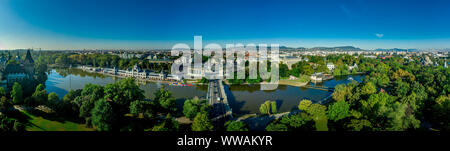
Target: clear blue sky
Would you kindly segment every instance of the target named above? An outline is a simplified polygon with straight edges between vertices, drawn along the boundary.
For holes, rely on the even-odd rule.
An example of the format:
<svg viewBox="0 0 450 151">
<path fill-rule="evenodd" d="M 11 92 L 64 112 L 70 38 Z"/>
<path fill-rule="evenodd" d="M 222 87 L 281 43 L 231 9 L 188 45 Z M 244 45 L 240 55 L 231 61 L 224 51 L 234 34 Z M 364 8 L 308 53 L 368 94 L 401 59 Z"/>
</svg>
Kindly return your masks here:
<svg viewBox="0 0 450 151">
<path fill-rule="evenodd" d="M 175 44 L 181 42 L 192 44 L 193 35 L 202 35 L 204 44 L 214 42 L 222 44 L 227 43 L 277 43 L 288 46 L 297 47 L 333 46 L 350 45 L 366 49 L 385 48 L 450 48 L 450 1 L 446 0 L 316 0 L 277 1 L 267 0 L 254 1 L 230 0 L 226 1 L 212 0 L 160 0 L 154 1 L 144 0 L 13 0 L 0 0 L 0 49 L 30 48 L 57 49 L 70 49 L 121 48 L 131 49 L 142 48 L 170 48 Z"/>
</svg>

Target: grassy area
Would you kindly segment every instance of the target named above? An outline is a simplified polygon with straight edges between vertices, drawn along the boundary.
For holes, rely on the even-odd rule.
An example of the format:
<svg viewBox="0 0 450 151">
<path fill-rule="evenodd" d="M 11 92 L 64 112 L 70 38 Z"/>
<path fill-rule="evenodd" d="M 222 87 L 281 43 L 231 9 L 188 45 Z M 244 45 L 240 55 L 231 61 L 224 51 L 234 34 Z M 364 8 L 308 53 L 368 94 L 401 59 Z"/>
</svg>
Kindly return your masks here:
<svg viewBox="0 0 450 151">
<path fill-rule="evenodd" d="M 309 81 L 310 83 L 310 76 L 306 75 L 301 75 L 301 76 L 294 80 L 290 80 L 289 77 L 281 77 L 279 81 L 279 84 L 284 85 L 296 86 L 299 87 L 304 86 L 308 84 Z"/>
<path fill-rule="evenodd" d="M 279 79 L 279 84 L 282 85 L 288 85 L 295 86 L 299 87 L 304 86 L 308 83 L 306 82 L 301 82 L 301 81 L 297 79 L 297 80 L 281 79 L 280 81 Z"/>
<path fill-rule="evenodd" d="M 67 121 L 62 122 L 49 120 L 42 117 L 37 117 L 31 114 L 26 111 L 20 111 L 24 114 L 30 118 L 27 125 L 26 130 L 29 131 L 93 131 L 94 129 L 85 127 L 85 124 L 80 124 Z"/>
</svg>

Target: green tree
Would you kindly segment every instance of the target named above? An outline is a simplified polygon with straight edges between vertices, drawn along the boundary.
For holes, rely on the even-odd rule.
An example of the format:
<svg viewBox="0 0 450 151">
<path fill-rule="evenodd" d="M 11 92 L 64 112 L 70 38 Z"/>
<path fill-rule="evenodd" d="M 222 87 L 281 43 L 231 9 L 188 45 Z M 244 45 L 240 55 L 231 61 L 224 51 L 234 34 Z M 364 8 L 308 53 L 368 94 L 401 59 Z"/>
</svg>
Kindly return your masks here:
<svg viewBox="0 0 450 151">
<path fill-rule="evenodd" d="M 423 101 L 427 99 L 428 97 L 428 93 L 426 91 L 424 86 L 418 82 L 416 81 L 414 81 L 411 85 L 411 91 L 415 93 L 416 94 L 416 98 L 418 102 L 422 102 L 418 104 L 423 104 Z"/>
<path fill-rule="evenodd" d="M 226 131 L 248 131 L 248 126 L 246 125 L 247 124 L 241 121 L 229 121 L 225 123 Z"/>
<path fill-rule="evenodd" d="M 104 91 L 104 98 L 109 101 L 110 101 L 115 104 L 116 111 L 119 115 L 123 115 L 124 114 L 129 113 L 129 107 L 131 102 L 138 100 L 144 100 L 144 91 L 141 89 L 139 87 L 136 83 L 134 79 L 130 78 L 126 78 L 114 83 L 108 84 L 105 86 Z"/>
<path fill-rule="evenodd" d="M 329 71 L 328 67 L 324 64 L 319 64 L 317 68 L 316 67 L 315 72 L 321 72 L 328 73 Z"/>
<path fill-rule="evenodd" d="M 398 81 L 397 79 L 394 83 L 395 87 L 395 94 L 398 96 L 405 96 L 409 91 L 410 85 L 408 83 L 404 82 L 400 79 Z"/>
<path fill-rule="evenodd" d="M 69 102 L 67 103 L 72 102 L 76 99 L 75 98 L 81 95 L 81 89 L 76 89 L 78 90 L 69 90 L 69 92 L 65 95 L 64 96 L 62 100 L 64 102 Z"/>
<path fill-rule="evenodd" d="M 269 100 L 264 103 L 262 104 L 261 105 L 259 109 L 261 114 L 275 114 L 277 111 L 277 106 L 275 101 L 271 101 Z"/>
<path fill-rule="evenodd" d="M 0 87 L 0 97 L 5 96 L 6 96 L 6 92 L 4 88 L 5 87 Z"/>
<path fill-rule="evenodd" d="M 375 69 L 375 72 L 379 73 L 383 73 L 381 74 L 385 75 L 391 71 L 391 67 L 389 65 L 382 62 L 378 64 Z"/>
<path fill-rule="evenodd" d="M 376 93 L 376 87 L 372 82 L 369 82 L 365 83 L 363 87 L 361 89 L 361 94 L 364 95 L 370 95 Z"/>
<path fill-rule="evenodd" d="M 277 112 L 277 105 L 275 101 L 271 101 L 271 112 L 272 114 L 276 114 Z"/>
<path fill-rule="evenodd" d="M 15 82 L 13 85 L 12 90 L 10 93 L 11 95 L 12 100 L 13 98 L 13 103 L 16 104 L 22 103 L 23 99 L 23 92 L 22 87 L 19 83 Z"/>
<path fill-rule="evenodd" d="M 298 107 L 301 111 L 305 111 L 311 106 L 312 102 L 309 100 L 303 99 L 305 100 L 301 100 L 298 106 Z"/>
<path fill-rule="evenodd" d="M 172 97 L 168 98 L 162 98 L 159 100 L 161 107 L 170 112 L 172 112 L 176 111 L 177 107 L 176 109 L 176 100 Z"/>
<path fill-rule="evenodd" d="M 32 101 L 34 102 L 30 102 L 27 104 L 31 105 L 46 104 L 47 102 L 48 96 L 43 84 L 39 84 L 36 88 L 35 92 L 32 95 Z"/>
<path fill-rule="evenodd" d="M 422 109 L 424 105 L 423 102 L 419 101 L 417 101 L 417 97 L 418 98 L 415 92 L 412 92 L 410 95 L 403 97 L 400 98 L 400 102 L 407 105 L 407 106 L 413 110 L 413 112 L 417 112 L 420 113 L 419 108 L 420 110 Z"/>
<path fill-rule="evenodd" d="M 14 132 L 23 131 L 25 130 L 25 126 L 17 120 L 8 118 L 6 115 L 2 114 L 0 114 L 0 132 L 9 132 L 16 131 Z"/>
<path fill-rule="evenodd" d="M 40 84 L 36 87 L 35 91 L 41 91 L 45 90 L 45 86 L 42 84 Z"/>
<path fill-rule="evenodd" d="M 284 124 L 276 123 L 271 123 L 265 128 L 267 132 L 268 131 L 288 131 L 288 127 Z"/>
<path fill-rule="evenodd" d="M 208 111 L 208 107 L 207 102 L 206 100 L 201 100 L 196 97 L 195 98 L 188 100 L 185 101 L 183 107 L 183 113 L 186 117 L 191 119 L 195 117 L 195 115 L 199 112 L 206 112 Z"/>
<path fill-rule="evenodd" d="M 345 84 L 342 84 L 335 86 L 335 90 L 332 95 L 332 98 L 337 101 L 345 101 L 352 93 L 352 88 L 349 86 L 343 85 Z"/>
<path fill-rule="evenodd" d="M 435 100 L 435 104 L 434 104 L 431 109 L 435 112 L 432 112 L 432 116 L 431 116 L 430 120 L 434 123 L 441 129 L 446 131 L 450 130 L 450 95 L 446 96 L 442 95 Z"/>
<path fill-rule="evenodd" d="M 314 71 L 311 65 L 307 64 L 308 65 L 304 65 L 302 69 L 303 72 L 301 73 L 308 75 L 314 74 L 313 73 Z"/>
<path fill-rule="evenodd" d="M 309 100 L 302 100 L 299 104 L 299 106 L 298 106 L 301 111 L 307 113 L 310 118 L 315 121 L 315 126 L 317 131 L 327 131 L 328 129 L 327 123 L 328 119 L 327 117 L 326 106 L 325 106 L 318 104 L 311 104 L 313 103 Z"/>
<path fill-rule="evenodd" d="M 288 72 L 289 70 L 287 65 L 286 64 L 280 63 L 279 68 L 279 76 L 282 77 L 289 77 L 289 73 Z M 297 76 L 299 75 L 295 75 L 293 76 Z"/>
<path fill-rule="evenodd" d="M 285 116 L 281 118 L 280 123 L 287 125 L 290 127 L 295 128 L 293 129 L 299 128 L 304 125 L 309 121 L 312 120 L 305 116 L 307 114 L 303 114 L 299 113 L 301 114 L 289 115 L 291 116 Z"/>
<path fill-rule="evenodd" d="M 387 105 L 392 103 L 393 101 L 393 100 L 392 96 L 391 96 L 386 93 L 378 93 L 380 94 L 375 94 L 371 95 L 367 101 L 363 100 L 361 102 L 362 108 L 361 108 L 364 114 L 373 118 L 383 116 L 386 112 L 388 108 Z"/>
<path fill-rule="evenodd" d="M 12 106 L 13 108 L 13 105 L 11 101 L 6 98 L 6 96 L 2 96 L 0 99 L 0 110 L 7 110 L 11 108 Z"/>
<path fill-rule="evenodd" d="M 160 107 L 161 107 L 160 110 L 167 112 L 172 112 L 176 111 L 176 104 L 175 100 L 172 96 L 171 92 L 163 88 L 160 88 L 159 90 L 154 93 L 155 97 L 154 101 L 158 102 Z"/>
<path fill-rule="evenodd" d="M 35 69 L 35 74 L 37 77 L 36 76 L 37 83 L 44 83 L 47 79 L 47 75 L 46 73 L 48 69 L 47 70 L 47 65 L 48 63 L 43 59 L 46 59 L 42 56 L 38 56 L 40 57 L 35 61 L 34 65 Z"/>
<path fill-rule="evenodd" d="M 96 130 L 101 131 L 111 131 L 113 128 L 114 118 L 114 114 L 112 106 L 106 101 L 103 99 L 102 99 L 95 102 L 95 106 L 92 110 L 92 124 Z"/>
<path fill-rule="evenodd" d="M 95 102 L 104 97 L 104 88 L 101 86 L 92 84 L 88 84 L 82 89 L 81 94 L 81 95 L 75 98 L 74 102 L 79 108 L 79 116 L 87 119 L 87 118 L 91 117 L 91 112 L 95 105 Z M 87 124 L 90 125 L 89 120 L 86 120 Z"/>
<path fill-rule="evenodd" d="M 372 130 L 372 125 L 370 121 L 364 118 L 361 112 L 354 110 L 352 110 L 351 109 L 350 114 L 352 118 L 350 122 L 346 124 L 346 127 L 350 129 L 348 130 L 355 131 L 360 131 L 366 129 Z"/>
<path fill-rule="evenodd" d="M 346 101 L 338 101 L 329 106 L 328 114 L 329 118 L 330 119 L 336 122 L 337 121 L 345 118 L 349 116 L 349 112 L 350 106 Z"/>
<path fill-rule="evenodd" d="M 179 124 L 176 120 L 175 118 L 171 117 L 171 115 L 169 114 L 167 114 L 163 122 L 157 125 L 152 128 L 152 131 L 177 131 L 179 128 Z"/>
<path fill-rule="evenodd" d="M 192 124 L 192 131 L 212 131 L 214 127 L 211 123 L 211 122 L 208 117 L 207 113 L 205 113 L 199 112 L 195 117 Z"/>
<path fill-rule="evenodd" d="M 392 106 L 387 112 L 388 123 L 387 124 L 386 129 L 392 131 L 402 131 L 406 130 L 410 128 L 419 128 L 420 124 L 420 121 L 415 118 L 413 114 L 407 114 L 406 112 L 407 106 L 408 105 L 397 102 L 395 102 Z"/>
<path fill-rule="evenodd" d="M 69 91 L 62 99 L 59 104 L 60 104 L 60 113 L 65 114 L 65 116 L 70 117 L 77 117 L 79 114 L 79 108 L 75 103 L 76 98 L 80 96 L 82 90 L 80 89 L 76 89 L 78 90 L 69 90 Z"/>
<path fill-rule="evenodd" d="M 64 55 L 60 55 L 56 58 L 55 63 L 62 66 L 67 66 L 71 63 L 70 62 L 67 55 L 63 54 Z"/>
<path fill-rule="evenodd" d="M 53 106 L 59 103 L 60 101 L 59 96 L 54 92 L 52 92 L 48 94 L 48 98 L 47 105 L 49 106 Z"/>
<path fill-rule="evenodd" d="M 146 117 L 150 117 L 150 118 L 154 117 L 155 113 L 153 107 L 154 109 L 154 104 L 153 106 L 152 102 L 146 101 L 137 101 L 139 100 L 132 102 L 130 105 L 130 113 L 134 115 L 137 115 L 142 114 Z"/>
<path fill-rule="evenodd" d="M 371 81 L 375 84 L 376 84 L 377 87 L 385 87 L 389 85 L 390 81 L 389 77 L 385 74 L 377 73 L 372 73 L 370 76 L 370 81 Z"/>
<path fill-rule="evenodd" d="M 439 97 L 435 99 L 435 103 L 439 105 L 443 105 L 445 102 L 450 101 L 450 96 L 441 95 L 440 97 L 439 95 Z"/>
</svg>

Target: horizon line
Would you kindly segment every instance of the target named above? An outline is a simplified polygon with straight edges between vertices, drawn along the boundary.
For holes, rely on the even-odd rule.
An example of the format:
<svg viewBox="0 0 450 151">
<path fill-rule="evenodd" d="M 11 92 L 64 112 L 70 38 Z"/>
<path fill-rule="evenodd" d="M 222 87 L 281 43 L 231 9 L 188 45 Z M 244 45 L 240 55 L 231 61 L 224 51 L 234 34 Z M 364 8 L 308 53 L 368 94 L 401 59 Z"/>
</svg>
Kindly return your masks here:
<svg viewBox="0 0 450 151">
<path fill-rule="evenodd" d="M 103 51 L 101 50 L 112 51 L 122 50 L 127 51 L 139 51 L 160 50 L 170 50 L 173 48 L 76 48 L 72 49 L 68 48 L 60 49 L 51 49 L 35 48 L 31 47 L 33 48 L 16 48 L 4 49 L 0 48 L 0 51 L 9 51 L 26 50 L 30 50 L 34 51 L 38 50 L 47 51 L 83 51 L 81 50 L 90 51 Z M 305 47 L 299 47 L 281 46 L 278 48 L 283 48 L 279 50 L 294 49 L 304 49 L 325 48 L 337 48 L 348 47 L 352 47 L 356 49 L 360 49 L 360 51 L 366 51 L 387 50 L 397 49 L 404 50 L 443 50 L 450 51 L 450 48 L 406 48 L 396 47 L 388 48 L 384 48 L 366 49 L 349 45 L 342 45 L 338 46 L 325 46 Z M 222 49 L 226 49 L 224 46 Z M 268 47 L 270 47 L 269 44 Z"/>
</svg>

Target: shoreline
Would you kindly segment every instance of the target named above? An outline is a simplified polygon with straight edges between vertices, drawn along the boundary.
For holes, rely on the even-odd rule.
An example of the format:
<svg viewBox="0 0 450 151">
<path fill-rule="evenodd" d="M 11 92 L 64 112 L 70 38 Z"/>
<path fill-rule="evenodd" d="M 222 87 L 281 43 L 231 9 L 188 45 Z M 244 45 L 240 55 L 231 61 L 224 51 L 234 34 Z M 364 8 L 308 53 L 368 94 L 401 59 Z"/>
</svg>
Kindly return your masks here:
<svg viewBox="0 0 450 151">
<path fill-rule="evenodd" d="M 91 71 L 82 69 L 82 68 L 78 66 L 74 68 L 71 69 L 75 69 L 83 71 L 83 72 L 92 73 L 108 76 L 112 77 L 123 78 L 132 78 L 139 82 L 151 82 L 166 83 L 171 84 L 169 83 L 180 82 L 187 84 L 203 85 L 207 85 L 207 83 L 201 83 L 196 80 L 175 81 L 171 80 L 151 79 L 145 79 L 137 77 L 130 77 L 118 75 L 111 74 L 103 72 Z M 297 80 L 281 79 L 278 82 L 279 85 L 291 86 L 296 87 L 303 87 L 307 85 L 312 81 L 305 82 L 301 82 Z M 248 85 L 250 84 L 246 82 L 241 84 L 231 84 L 227 81 L 229 80 L 224 80 L 224 82 L 225 84 L 230 86 L 233 85 Z M 343 76 L 360 75 L 364 73 L 357 73 L 355 74 L 341 75 Z M 255 84 L 262 84 L 260 83 L 252 83 Z M 55 68 L 54 66 L 50 68 Z M 332 79 L 335 77 L 331 78 Z"/>
<path fill-rule="evenodd" d="M 74 69 L 80 70 L 84 72 L 91 73 L 99 74 L 112 77 L 123 78 L 132 78 L 139 82 L 152 82 L 165 83 L 169 83 L 180 82 L 180 81 L 164 80 L 149 79 L 145 79 L 136 77 L 130 77 L 118 75 L 111 74 L 103 72 L 99 72 L 93 71 L 85 70 L 78 66 L 79 67 L 71 68 Z M 184 83 L 185 82 L 181 81 L 182 82 Z"/>
<path fill-rule="evenodd" d="M 280 79 L 279 82 L 280 85 L 285 85 L 298 87 L 302 87 L 308 84 L 310 81 L 306 82 L 302 82 L 291 80 L 284 79 Z"/>
<path fill-rule="evenodd" d="M 91 71 L 87 70 L 83 70 L 83 69 L 79 67 L 75 67 L 75 69 L 82 70 L 83 72 L 94 73 L 95 73 L 108 76 L 122 78 L 132 78 L 138 81 L 152 82 L 169 83 L 177 82 L 178 81 L 162 80 L 148 79 L 144 79 L 136 77 L 129 77 L 117 75 L 110 74 L 108 73 Z M 284 79 L 280 79 L 278 83 L 280 85 L 285 85 L 297 87 L 302 87 L 308 84 L 310 82 L 296 82 L 298 81 Z M 200 85 L 208 85 L 204 83 L 200 83 L 194 80 L 187 80 L 184 82 L 183 80 L 183 83 L 190 84 L 195 83 L 193 84 Z M 230 84 L 227 80 L 224 80 L 224 83 L 228 85 L 232 85 L 234 84 Z M 244 85 L 249 83 L 243 83 Z M 254 83 L 257 84 L 261 84 L 259 83 Z"/>
<path fill-rule="evenodd" d="M 279 85 L 293 86 L 296 87 L 302 87 L 308 84 L 310 82 L 299 82 L 292 80 L 280 79 L 278 82 Z M 250 84 L 246 82 L 241 84 L 231 84 L 226 80 L 224 80 L 224 83 L 228 85 L 250 85 Z M 262 84 L 260 83 L 254 83 L 251 85 L 256 84 Z"/>
</svg>

